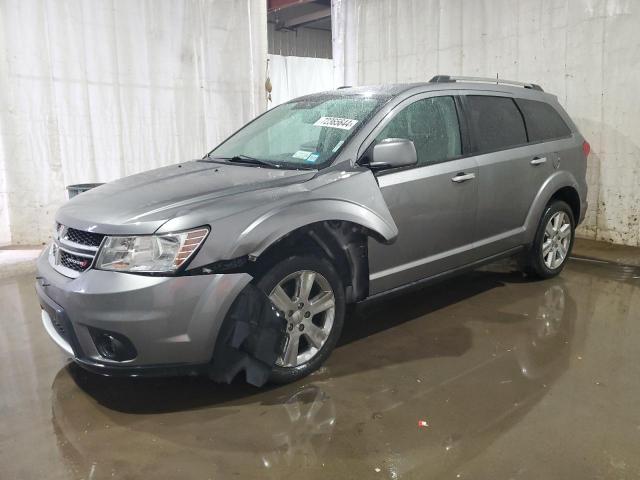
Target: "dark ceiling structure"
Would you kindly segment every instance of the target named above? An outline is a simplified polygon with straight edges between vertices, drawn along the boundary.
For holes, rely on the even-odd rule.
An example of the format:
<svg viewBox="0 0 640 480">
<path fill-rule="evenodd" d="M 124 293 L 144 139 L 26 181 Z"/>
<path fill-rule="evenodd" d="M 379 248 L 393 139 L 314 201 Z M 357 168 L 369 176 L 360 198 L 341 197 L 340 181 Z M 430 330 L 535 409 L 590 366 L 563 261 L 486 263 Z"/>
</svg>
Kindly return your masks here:
<svg viewBox="0 0 640 480">
<path fill-rule="evenodd" d="M 331 0 L 268 0 L 268 21 L 275 25 L 276 30 L 294 30 L 300 27 L 312 28 L 331 31 Z"/>
</svg>

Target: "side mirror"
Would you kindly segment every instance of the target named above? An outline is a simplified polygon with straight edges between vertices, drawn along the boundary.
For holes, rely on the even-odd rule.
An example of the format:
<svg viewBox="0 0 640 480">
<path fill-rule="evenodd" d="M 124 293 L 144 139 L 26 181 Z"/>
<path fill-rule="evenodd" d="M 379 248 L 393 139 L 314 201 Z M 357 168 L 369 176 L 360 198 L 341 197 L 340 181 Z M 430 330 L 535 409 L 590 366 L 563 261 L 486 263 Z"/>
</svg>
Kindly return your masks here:
<svg viewBox="0 0 640 480">
<path fill-rule="evenodd" d="M 395 138 L 388 138 L 381 141 L 373 147 L 372 160 L 369 164 L 370 168 L 375 169 L 394 168 L 413 165 L 417 164 L 417 153 L 413 141 L 407 139 Z"/>
</svg>

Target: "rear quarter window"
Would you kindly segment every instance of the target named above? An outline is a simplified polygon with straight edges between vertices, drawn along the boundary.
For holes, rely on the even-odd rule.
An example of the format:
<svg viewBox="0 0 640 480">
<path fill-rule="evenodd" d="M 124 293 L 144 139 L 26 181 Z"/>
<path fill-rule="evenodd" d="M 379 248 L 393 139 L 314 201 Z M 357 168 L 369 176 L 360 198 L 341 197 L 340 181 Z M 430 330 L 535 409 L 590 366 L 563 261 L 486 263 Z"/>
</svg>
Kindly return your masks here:
<svg viewBox="0 0 640 480">
<path fill-rule="evenodd" d="M 467 113 L 473 134 L 477 153 L 483 153 L 506 149 L 527 143 L 527 136 L 523 119 L 521 114 L 513 99 L 507 97 L 470 95 L 466 97 Z"/>
<path fill-rule="evenodd" d="M 556 110 L 550 105 L 544 102 L 522 99 L 518 99 L 517 103 L 521 110 L 525 119 L 530 142 L 536 142 L 566 137 L 572 133 L 570 129 Z"/>
</svg>

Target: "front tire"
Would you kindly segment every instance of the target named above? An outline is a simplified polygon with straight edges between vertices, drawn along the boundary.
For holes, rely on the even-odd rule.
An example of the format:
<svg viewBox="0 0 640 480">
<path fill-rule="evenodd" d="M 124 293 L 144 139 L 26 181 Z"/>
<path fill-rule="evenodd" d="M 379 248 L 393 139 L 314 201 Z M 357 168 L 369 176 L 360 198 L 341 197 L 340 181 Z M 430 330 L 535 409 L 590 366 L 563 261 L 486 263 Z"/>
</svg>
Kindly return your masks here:
<svg viewBox="0 0 640 480">
<path fill-rule="evenodd" d="M 547 205 L 538 227 L 534 241 L 529 252 L 528 271 L 539 278 L 546 279 L 556 276 L 562 271 L 570 255 L 574 240 L 575 232 L 575 221 L 573 213 L 568 204 L 560 200 L 555 200 Z"/>
<path fill-rule="evenodd" d="M 288 322 L 287 331 L 283 354 L 278 358 L 269 379 L 275 383 L 289 383 L 310 374 L 321 366 L 328 357 L 339 339 L 344 321 L 345 309 L 345 296 L 343 284 L 332 263 L 322 257 L 294 255 L 272 266 L 257 279 L 256 286 L 266 294 Z"/>
</svg>

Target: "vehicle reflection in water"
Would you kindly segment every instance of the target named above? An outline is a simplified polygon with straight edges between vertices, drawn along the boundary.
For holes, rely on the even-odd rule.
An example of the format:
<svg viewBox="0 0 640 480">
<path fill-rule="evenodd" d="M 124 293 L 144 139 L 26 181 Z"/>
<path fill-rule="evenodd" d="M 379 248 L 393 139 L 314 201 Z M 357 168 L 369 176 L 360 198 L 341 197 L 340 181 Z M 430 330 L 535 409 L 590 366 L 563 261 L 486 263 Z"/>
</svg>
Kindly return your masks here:
<svg viewBox="0 0 640 480">
<path fill-rule="evenodd" d="M 190 472 L 184 478 L 218 471 L 235 472 L 244 478 L 261 471 L 275 472 L 299 466 L 301 459 L 304 465 L 320 465 L 331 440 L 336 418 L 336 405 L 324 389 L 312 383 L 288 389 L 287 396 L 275 390 L 260 390 L 244 385 L 219 386 L 201 378 L 147 380 L 103 379 L 70 364 L 57 375 L 53 385 L 52 423 L 63 458 L 69 462 L 71 469 L 82 477 L 98 478 L 123 475 L 132 469 L 146 476 L 155 471 L 153 478 L 173 478 L 178 473 Z M 85 395 L 77 386 L 86 391 L 104 390 L 105 395 Z M 189 403 L 177 398 L 199 396 L 199 401 Z M 229 463 L 229 470 L 221 470 L 215 465 Z M 157 403 L 153 398 L 157 395 L 167 395 Z M 180 405 L 175 411 L 166 407 Z M 253 413 L 240 412 L 240 407 Z M 131 408 L 119 409 L 127 403 Z"/>
<path fill-rule="evenodd" d="M 474 353 L 484 352 L 476 362 L 465 363 L 459 368 L 447 369 L 447 373 L 435 384 L 417 377 L 418 387 L 401 392 L 399 388 L 382 388 L 367 399 L 367 407 L 379 419 L 373 429 L 371 423 L 364 424 L 361 436 L 367 444 L 362 450 L 373 450 L 382 445 L 387 447 L 381 453 L 385 460 L 384 469 L 388 478 L 455 478 L 460 468 L 491 445 L 499 436 L 508 431 L 542 399 L 552 384 L 568 369 L 576 312 L 575 304 L 562 284 L 558 282 L 523 300 L 517 311 L 483 319 L 473 335 L 474 343 L 470 350 Z M 412 423 L 416 426 L 412 429 L 405 428 L 399 435 L 397 425 L 408 425 Z M 427 421 L 428 428 L 417 427 L 417 420 Z M 478 311 L 477 315 L 481 319 L 486 312 Z M 375 439 L 375 431 L 386 432 L 378 435 Z"/>
<path fill-rule="evenodd" d="M 288 467 L 294 464 L 297 458 L 305 458 L 307 463 L 316 464 L 321 461 L 325 453 L 334 428 L 336 417 L 336 408 L 335 403 L 326 392 L 316 385 L 311 384 L 306 386 L 291 396 L 281 405 L 287 416 L 282 423 L 284 429 L 272 431 L 273 445 L 273 450 L 262 455 L 263 465 L 267 468 L 278 467 L 281 463 Z"/>
<path fill-rule="evenodd" d="M 514 345 L 517 360 L 523 375 L 531 380 L 544 377 L 548 372 L 549 368 L 553 369 L 558 358 L 552 354 L 561 349 L 564 342 L 568 342 L 569 333 L 564 330 L 569 327 L 569 322 L 564 319 L 566 304 L 566 297 L 565 290 L 559 285 L 554 285 L 546 290 L 539 306 L 531 330 L 518 337 Z"/>
<path fill-rule="evenodd" d="M 575 304 L 560 280 L 526 285 L 528 296 L 485 307 L 470 295 L 465 316 L 453 313 L 433 321 L 433 301 L 420 294 L 403 298 L 390 306 L 377 309 L 370 321 L 381 325 L 397 303 L 411 300 L 414 314 L 422 308 L 432 315 L 419 320 L 425 336 L 441 338 L 464 333 L 462 343 L 452 340 L 449 352 L 445 342 L 419 352 L 406 350 L 407 364 L 398 360 L 402 355 L 392 343 L 384 351 L 389 339 L 375 340 L 375 334 L 349 339 L 336 352 L 339 362 L 331 361 L 323 371 L 293 385 L 258 390 L 240 383 L 227 386 L 213 385 L 206 379 L 108 379 L 89 374 L 71 364 L 59 372 L 53 383 L 52 423 L 63 455 L 76 475 L 95 478 L 133 474 L 166 478 L 177 474 L 209 477 L 278 478 L 301 468 L 334 476 L 358 465 L 351 473 L 381 471 L 381 478 L 421 478 L 451 474 L 487 448 L 537 404 L 568 365 L 576 313 Z M 405 335 L 404 324 L 390 319 L 391 329 L 377 329 L 383 335 Z M 493 281 L 502 274 L 480 273 L 466 283 Z M 358 370 L 345 366 L 344 358 L 356 360 L 371 366 Z M 379 353 L 385 361 L 367 357 L 367 352 Z M 417 420 L 425 419 L 429 427 L 418 428 Z"/>
</svg>

